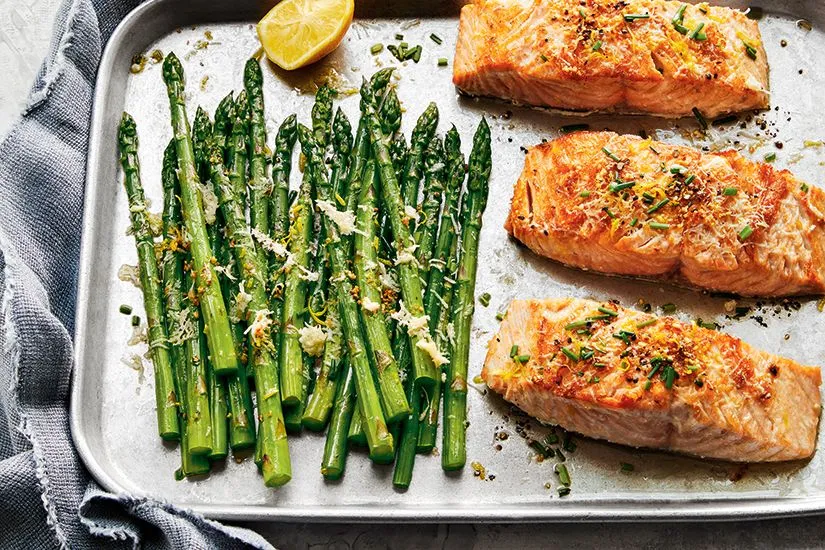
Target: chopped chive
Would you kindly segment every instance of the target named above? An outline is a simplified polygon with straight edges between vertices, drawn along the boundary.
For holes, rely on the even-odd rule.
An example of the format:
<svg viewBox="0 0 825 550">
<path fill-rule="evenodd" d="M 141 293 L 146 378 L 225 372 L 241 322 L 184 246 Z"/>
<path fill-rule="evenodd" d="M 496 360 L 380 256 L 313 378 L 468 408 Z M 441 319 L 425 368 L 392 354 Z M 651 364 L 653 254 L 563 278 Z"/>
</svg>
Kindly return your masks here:
<svg viewBox="0 0 825 550">
<path fill-rule="evenodd" d="M 591 322 L 594 321 L 600 321 L 609 319 L 613 316 L 605 314 L 601 314 L 603 315 L 598 315 L 588 316 L 585 320 Z"/>
<path fill-rule="evenodd" d="M 658 319 L 654 318 L 651 318 L 636 324 L 636 328 L 644 328 L 652 325 L 656 323 Z"/>
<path fill-rule="evenodd" d="M 801 191 L 805 193 L 807 193 L 808 192 L 810 188 L 808 184 L 803 182 L 800 187 Z"/>
<path fill-rule="evenodd" d="M 636 226 L 638 222 L 638 218 L 636 217 L 634 217 L 631 221 L 630 225 L 631 227 L 635 227 Z"/>
<path fill-rule="evenodd" d="M 612 160 L 616 162 L 621 162 L 621 159 L 619 158 L 611 151 L 606 147 L 602 147 L 602 152 Z"/>
<path fill-rule="evenodd" d="M 688 185 L 689 185 L 695 180 L 696 176 L 694 174 L 690 174 L 685 180 L 685 184 Z"/>
<path fill-rule="evenodd" d="M 615 193 L 634 187 L 636 183 L 635 181 L 629 181 L 627 182 L 616 182 L 609 184 L 608 190 Z"/>
<path fill-rule="evenodd" d="M 551 432 L 551 433 L 547 435 L 544 441 L 545 445 L 552 445 L 558 443 L 559 441 L 557 434 Z"/>
<path fill-rule="evenodd" d="M 680 33 L 684 35 L 686 35 L 689 31 L 689 29 L 680 23 L 674 23 L 673 25 L 675 30 Z"/>
<path fill-rule="evenodd" d="M 404 39 L 404 35 L 399 33 L 396 33 L 395 35 L 395 39 L 398 40 L 402 40 Z"/>
<path fill-rule="evenodd" d="M 612 334 L 613 338 L 619 339 L 623 341 L 626 345 L 630 345 L 632 340 L 636 337 L 635 333 L 626 330 L 622 330 L 617 333 Z"/>
<path fill-rule="evenodd" d="M 673 366 L 669 364 L 664 367 L 662 372 L 662 376 L 665 382 L 665 387 L 671 390 L 675 381 L 679 376 L 676 370 L 672 367 Z"/>
<path fill-rule="evenodd" d="M 635 469 L 633 464 L 629 463 L 621 462 L 620 465 L 621 471 L 626 472 L 631 472 Z"/>
<path fill-rule="evenodd" d="M 667 314 L 671 314 L 676 312 L 677 308 L 676 304 L 670 303 L 666 303 L 661 306 L 662 311 Z"/>
<path fill-rule="evenodd" d="M 592 376 L 589 382 L 589 383 L 593 384 L 601 382 L 599 377 L 594 375 L 595 376 Z"/>
<path fill-rule="evenodd" d="M 434 42 L 439 45 L 441 45 L 443 41 L 442 40 L 439 36 L 433 33 L 430 35 L 430 39 Z"/>
<path fill-rule="evenodd" d="M 126 304 L 122 304 L 119 308 L 119 312 L 123 314 L 127 315 L 131 314 L 133 310 L 132 307 Z"/>
<path fill-rule="evenodd" d="M 772 162 L 776 160 L 776 153 L 774 152 L 769 152 L 771 153 L 767 153 L 764 157 L 765 162 Z"/>
<path fill-rule="evenodd" d="M 582 18 L 586 18 L 586 14 L 583 8 L 579 7 L 578 10 L 578 12 L 581 17 Z"/>
<path fill-rule="evenodd" d="M 511 348 L 510 353 L 510 357 L 513 358 L 517 356 L 518 355 L 519 347 L 518 345 L 513 345 Z"/>
<path fill-rule="evenodd" d="M 743 40 L 743 42 L 747 56 L 753 60 L 757 60 L 757 51 L 754 47 Z"/>
<path fill-rule="evenodd" d="M 547 56 L 543 54 L 540 54 L 539 56 L 542 61 L 546 63 L 548 60 Z"/>
<path fill-rule="evenodd" d="M 657 230 L 665 230 L 670 228 L 670 224 L 667 223 L 657 222 L 654 221 L 649 223 L 649 227 L 652 229 Z"/>
<path fill-rule="evenodd" d="M 418 45 L 410 51 L 408 57 L 407 55 L 407 59 L 412 59 L 415 63 L 419 63 L 422 52 L 422 46 Z"/>
<path fill-rule="evenodd" d="M 645 383 L 644 388 L 645 391 L 649 390 L 652 386 L 652 382 L 651 380 L 647 380 Z"/>
<path fill-rule="evenodd" d="M 131 318 L 131 325 L 134 326 L 139 326 L 140 324 L 141 319 L 140 318 L 138 315 L 133 315 Z"/>
<path fill-rule="evenodd" d="M 585 361 L 591 359 L 594 355 L 594 351 L 591 349 L 587 347 L 581 347 L 580 359 Z"/>
<path fill-rule="evenodd" d="M 505 313 L 501 312 L 498 312 L 495 317 L 497 319 L 495 320 L 501 321 L 504 319 Z"/>
<path fill-rule="evenodd" d="M 574 362 L 578 362 L 579 360 L 579 356 L 573 351 L 566 347 L 562 347 L 561 350 L 564 355 L 569 359 Z"/>
<path fill-rule="evenodd" d="M 370 50 L 373 55 L 380 53 L 383 49 L 384 48 L 383 44 L 377 43 L 372 46 Z"/>
<path fill-rule="evenodd" d="M 632 22 L 632 21 L 648 19 L 650 18 L 650 14 L 624 14 L 624 20 L 628 22 Z"/>
<path fill-rule="evenodd" d="M 573 440 L 571 435 L 567 432 L 565 432 L 562 446 L 565 451 L 572 453 L 576 452 L 577 446 Z"/>
<path fill-rule="evenodd" d="M 687 169 L 685 167 L 678 164 L 674 164 L 676 165 L 671 166 L 669 170 L 672 174 L 680 175 L 685 173 Z"/>
<path fill-rule="evenodd" d="M 725 187 L 723 191 L 723 195 L 728 196 L 733 196 L 737 195 L 738 191 L 739 190 L 735 187 Z"/>
<path fill-rule="evenodd" d="M 672 19 L 672 22 L 674 25 L 683 23 L 684 19 L 684 15 L 688 4 L 682 4 L 678 9 L 676 13 Z"/>
<path fill-rule="evenodd" d="M 571 481 L 568 470 L 564 464 L 556 464 L 554 468 L 555 472 L 558 476 L 561 483 L 566 486 L 570 485 Z"/>
<path fill-rule="evenodd" d="M 551 451 L 540 442 L 536 440 L 531 440 L 528 444 L 532 449 L 536 451 L 537 455 L 539 455 L 543 458 L 547 458 Z"/>
<path fill-rule="evenodd" d="M 696 322 L 697 326 L 707 329 L 712 330 L 718 330 L 719 326 L 716 322 L 708 321 L 704 321 L 700 318 L 697 318 Z"/>
<path fill-rule="evenodd" d="M 403 57 L 402 53 L 397 46 L 393 45 L 389 45 L 388 44 L 387 49 L 397 60 L 402 61 L 403 61 Z"/>
<path fill-rule="evenodd" d="M 559 487 L 557 491 L 560 497 L 564 497 L 569 495 L 571 491 L 572 490 L 568 487 L 562 486 L 564 487 Z"/>
<path fill-rule="evenodd" d="M 520 355 L 515 358 L 517 362 L 522 363 L 524 363 L 528 362 L 531 356 L 526 354 L 524 355 Z"/>
<path fill-rule="evenodd" d="M 618 312 L 612 309 L 606 307 L 600 306 L 597 310 L 609 316 L 614 317 L 618 316 Z"/>
<path fill-rule="evenodd" d="M 706 35 L 701 32 L 705 25 L 705 22 L 701 22 L 686 36 L 690 39 L 699 40 L 706 40 Z"/>
<path fill-rule="evenodd" d="M 646 214 L 651 214 L 659 210 L 665 206 L 670 202 L 669 198 L 665 198 L 660 201 L 646 210 Z"/>
<path fill-rule="evenodd" d="M 707 131 L 709 125 L 707 120 L 697 107 L 693 107 L 692 111 L 699 124 L 703 131 Z"/>
<path fill-rule="evenodd" d="M 652 363 L 652 368 L 650 372 L 648 373 L 647 377 L 649 380 L 653 378 L 659 370 L 661 368 L 662 364 L 661 362 L 655 362 L 657 363 Z"/>
<path fill-rule="evenodd" d="M 565 325 L 564 329 L 567 330 L 573 330 L 588 326 L 589 321 L 587 320 L 578 320 Z"/>
<path fill-rule="evenodd" d="M 644 202 L 648 204 L 650 204 L 654 201 L 655 197 L 651 194 L 648 192 L 643 192 L 642 197 Z"/>
<path fill-rule="evenodd" d="M 603 207 L 602 209 L 611 219 L 615 219 L 616 217 L 616 215 L 611 211 L 609 207 Z"/>
<path fill-rule="evenodd" d="M 583 192 L 579 193 L 579 197 L 584 198 L 589 198 L 591 195 L 590 191 L 581 191 Z"/>
<path fill-rule="evenodd" d="M 443 66 L 447 66 L 448 62 L 447 58 L 446 58 L 443 57 L 438 59 L 437 65 L 443 67 Z"/>
<path fill-rule="evenodd" d="M 753 234 L 753 230 L 749 225 L 745 225 L 738 233 L 738 237 L 740 241 L 743 241 L 747 239 Z"/>
<path fill-rule="evenodd" d="M 486 292 L 479 296 L 479 302 L 485 307 L 489 306 L 491 298 L 491 297 L 490 293 Z"/>
<path fill-rule="evenodd" d="M 578 131 L 588 130 L 590 128 L 589 124 L 571 124 L 569 125 L 565 125 L 560 128 L 561 133 L 566 134 Z"/>
<path fill-rule="evenodd" d="M 601 47 L 602 47 L 603 43 L 600 39 L 593 44 L 592 48 L 592 51 L 596 52 L 600 51 Z"/>
</svg>

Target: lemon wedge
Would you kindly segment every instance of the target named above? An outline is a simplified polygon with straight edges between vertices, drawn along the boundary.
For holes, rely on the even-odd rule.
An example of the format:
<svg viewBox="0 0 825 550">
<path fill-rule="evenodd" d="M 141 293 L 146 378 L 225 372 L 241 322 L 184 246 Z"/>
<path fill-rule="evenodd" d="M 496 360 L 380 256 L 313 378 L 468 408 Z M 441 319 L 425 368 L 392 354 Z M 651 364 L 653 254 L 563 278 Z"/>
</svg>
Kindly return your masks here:
<svg viewBox="0 0 825 550">
<path fill-rule="evenodd" d="M 258 23 L 257 32 L 266 55 L 273 63 L 286 70 L 293 70 L 314 63 L 335 50 L 342 40 L 352 21 L 354 9 L 354 0 L 282 0 Z"/>
</svg>

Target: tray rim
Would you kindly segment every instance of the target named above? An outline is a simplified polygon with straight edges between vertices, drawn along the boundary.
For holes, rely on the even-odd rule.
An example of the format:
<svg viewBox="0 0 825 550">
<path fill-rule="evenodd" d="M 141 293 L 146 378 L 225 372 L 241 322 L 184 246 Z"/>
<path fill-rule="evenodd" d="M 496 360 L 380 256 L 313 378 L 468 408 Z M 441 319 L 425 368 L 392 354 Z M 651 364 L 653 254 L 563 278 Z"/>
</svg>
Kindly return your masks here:
<svg viewBox="0 0 825 550">
<path fill-rule="evenodd" d="M 703 521 L 739 521 L 815 515 L 825 512 L 825 494 L 818 496 L 805 496 L 750 498 L 727 497 L 702 499 L 630 498 L 607 500 L 554 500 L 543 507 L 532 504 L 514 504 L 473 506 L 471 502 L 463 506 L 385 507 L 362 504 L 333 507 L 321 505 L 282 507 L 262 505 L 247 505 L 171 503 L 215 519 L 230 520 L 376 523 L 395 521 L 414 523 L 447 522 L 471 523 L 483 521 L 501 523 L 562 522 Z M 103 466 L 90 443 L 83 424 L 82 395 L 88 382 L 85 369 L 81 367 L 85 348 L 91 341 L 86 330 L 86 320 L 90 314 L 87 298 L 90 292 L 88 276 L 95 253 L 93 245 L 94 213 L 101 184 L 96 168 L 106 160 L 102 146 L 102 130 L 106 122 L 105 101 L 110 89 L 109 84 L 115 65 L 117 51 L 149 13 L 173 2 L 169 0 L 148 0 L 132 11 L 123 19 L 112 34 L 102 54 L 93 101 L 87 162 L 74 340 L 72 383 L 70 402 L 70 432 L 75 447 L 83 463 L 95 481 L 108 491 L 119 494 L 127 493 L 125 485 Z M 138 495 L 153 498 L 150 493 Z M 211 18 L 206 11 L 204 21 Z"/>
</svg>

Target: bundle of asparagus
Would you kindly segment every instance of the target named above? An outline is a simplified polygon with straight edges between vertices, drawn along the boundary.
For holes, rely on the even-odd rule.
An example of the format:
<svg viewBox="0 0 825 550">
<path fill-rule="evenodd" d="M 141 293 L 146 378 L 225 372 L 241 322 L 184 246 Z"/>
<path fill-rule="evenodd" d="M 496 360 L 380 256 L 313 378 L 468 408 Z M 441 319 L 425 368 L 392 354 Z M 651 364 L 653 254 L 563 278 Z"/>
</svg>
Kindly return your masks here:
<svg viewBox="0 0 825 550">
<path fill-rule="evenodd" d="M 405 488 L 410 484 L 416 452 L 427 453 L 434 448 L 442 394 L 444 398 L 443 469 L 458 470 L 465 462 L 467 372 L 479 235 L 491 168 L 490 131 L 483 118 L 474 137 L 469 163 L 466 167 L 455 126 L 443 138 L 437 137 L 438 109 L 431 103 L 416 123 L 409 146 L 400 130 L 402 109 L 388 68 L 378 72 L 361 86 L 361 117 L 353 140 L 351 124 L 340 108 L 334 112 L 334 90 L 324 85 L 318 90 L 309 128 L 290 115 L 280 125 L 270 159 L 264 115 L 263 74 L 255 58 L 245 64 L 243 92 L 222 99 L 213 120 L 199 107 L 191 127 L 187 115 L 182 64 L 170 53 L 163 66 L 174 136 L 163 154 L 163 241 L 155 243 L 143 198 L 135 121 L 125 112 L 119 130 L 119 144 L 149 328 L 149 346 L 154 367 L 159 433 L 163 439 L 181 441 L 181 477 L 206 474 L 212 462 L 252 448 L 266 486 L 281 486 L 292 478 L 286 433 L 300 430 L 327 431 L 321 473 L 333 480 L 343 475 L 349 445 L 362 443 L 375 463 L 395 463 L 394 485 Z M 296 140 L 304 159 L 301 185 L 294 198 L 288 189 Z M 254 383 L 257 411 L 253 411 L 250 383 Z"/>
</svg>

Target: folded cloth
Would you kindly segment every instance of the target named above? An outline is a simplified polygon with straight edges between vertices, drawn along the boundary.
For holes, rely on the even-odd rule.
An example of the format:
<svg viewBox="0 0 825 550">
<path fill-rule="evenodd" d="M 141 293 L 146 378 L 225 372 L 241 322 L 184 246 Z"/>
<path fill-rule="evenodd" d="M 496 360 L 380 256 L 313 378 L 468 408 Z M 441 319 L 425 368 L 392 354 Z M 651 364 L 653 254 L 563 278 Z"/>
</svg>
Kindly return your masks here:
<svg viewBox="0 0 825 550">
<path fill-rule="evenodd" d="M 82 212 L 90 112 L 97 69 L 105 42 L 121 19 L 140 2 L 135 0 L 67 0 L 59 10 L 50 52 L 37 77 L 24 113 L 0 147 L 0 308 L 0 534 L 0 548 L 91 548 L 95 547 L 196 548 L 269 548 L 267 541 L 252 531 L 222 525 L 165 503 L 103 492 L 89 476 L 73 447 L 69 431 L 68 408 Z"/>
</svg>

